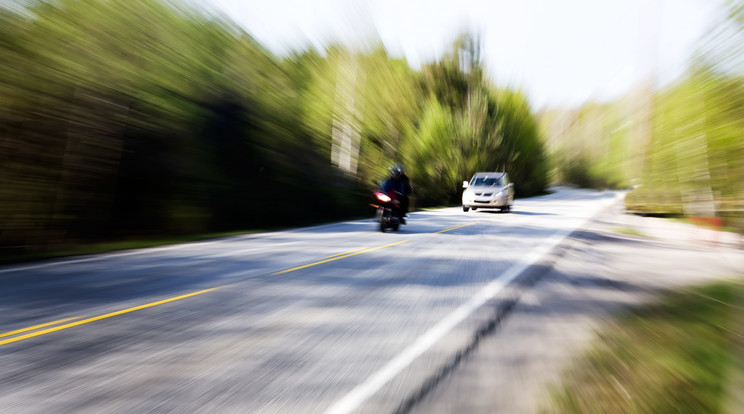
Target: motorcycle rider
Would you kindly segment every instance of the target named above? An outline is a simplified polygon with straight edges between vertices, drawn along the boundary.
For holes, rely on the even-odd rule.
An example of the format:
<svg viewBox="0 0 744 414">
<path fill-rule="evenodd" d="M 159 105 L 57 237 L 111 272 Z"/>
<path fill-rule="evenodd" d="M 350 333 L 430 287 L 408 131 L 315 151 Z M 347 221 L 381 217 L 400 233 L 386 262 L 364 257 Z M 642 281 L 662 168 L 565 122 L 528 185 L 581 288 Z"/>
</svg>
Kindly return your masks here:
<svg viewBox="0 0 744 414">
<path fill-rule="evenodd" d="M 400 219 L 403 224 L 407 224 L 405 218 L 407 214 L 409 203 L 409 196 L 412 192 L 412 188 L 409 180 L 404 171 L 403 166 L 399 164 L 395 164 L 389 168 L 390 175 L 384 183 L 381 190 L 386 193 L 390 191 L 395 191 L 399 198 L 401 215 Z"/>
</svg>

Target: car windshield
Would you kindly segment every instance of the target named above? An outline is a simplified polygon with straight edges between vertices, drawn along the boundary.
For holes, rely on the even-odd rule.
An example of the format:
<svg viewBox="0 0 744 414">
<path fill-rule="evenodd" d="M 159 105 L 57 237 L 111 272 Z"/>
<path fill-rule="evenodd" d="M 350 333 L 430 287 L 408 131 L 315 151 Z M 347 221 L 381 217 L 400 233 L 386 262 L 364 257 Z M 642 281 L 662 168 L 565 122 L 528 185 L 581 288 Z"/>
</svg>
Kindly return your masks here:
<svg viewBox="0 0 744 414">
<path fill-rule="evenodd" d="M 482 176 L 484 177 L 474 177 L 469 185 L 474 186 L 487 186 L 491 187 L 498 186 L 503 186 L 504 184 L 503 176 L 498 178 L 494 177 Z"/>
</svg>

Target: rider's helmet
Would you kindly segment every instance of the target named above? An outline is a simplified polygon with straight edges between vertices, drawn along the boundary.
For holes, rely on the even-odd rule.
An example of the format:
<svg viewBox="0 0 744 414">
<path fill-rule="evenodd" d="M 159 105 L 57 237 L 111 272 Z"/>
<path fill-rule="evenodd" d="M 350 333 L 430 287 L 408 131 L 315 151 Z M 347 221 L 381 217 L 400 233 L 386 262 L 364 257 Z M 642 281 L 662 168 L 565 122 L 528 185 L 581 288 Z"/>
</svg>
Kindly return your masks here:
<svg viewBox="0 0 744 414">
<path fill-rule="evenodd" d="M 401 164 L 397 163 L 390 167 L 389 166 L 389 171 L 391 175 L 391 176 L 398 177 L 403 173 L 403 167 Z"/>
</svg>

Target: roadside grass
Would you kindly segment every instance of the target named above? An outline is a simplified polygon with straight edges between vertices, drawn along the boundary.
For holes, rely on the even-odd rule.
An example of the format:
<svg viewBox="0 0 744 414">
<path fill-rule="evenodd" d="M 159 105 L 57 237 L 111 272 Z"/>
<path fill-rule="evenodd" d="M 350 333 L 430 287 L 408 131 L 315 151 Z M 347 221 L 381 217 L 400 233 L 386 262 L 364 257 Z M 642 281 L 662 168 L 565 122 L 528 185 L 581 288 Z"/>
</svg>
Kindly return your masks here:
<svg viewBox="0 0 744 414">
<path fill-rule="evenodd" d="M 604 328 L 593 347 L 563 375 L 561 384 L 550 387 L 550 405 L 539 411 L 545 413 L 704 413 L 741 412 L 729 405 L 742 391 L 742 357 L 744 353 L 744 285 L 740 280 L 722 282 L 665 294 L 659 302 L 629 311 Z"/>
<path fill-rule="evenodd" d="M 645 237 L 651 237 L 633 228 L 627 227 L 614 227 L 610 229 L 612 230 L 612 231 L 620 233 L 634 236 Z"/>
</svg>

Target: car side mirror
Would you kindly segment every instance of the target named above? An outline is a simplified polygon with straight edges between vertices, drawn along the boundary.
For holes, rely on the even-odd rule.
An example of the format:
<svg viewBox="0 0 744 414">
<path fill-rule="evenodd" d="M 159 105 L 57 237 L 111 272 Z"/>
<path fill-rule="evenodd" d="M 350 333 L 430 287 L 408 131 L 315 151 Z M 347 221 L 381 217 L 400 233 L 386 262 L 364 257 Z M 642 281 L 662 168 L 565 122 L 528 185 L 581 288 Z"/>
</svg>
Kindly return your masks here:
<svg viewBox="0 0 744 414">
<path fill-rule="evenodd" d="M 469 183 L 467 182 L 469 181 L 463 181 L 462 189 L 463 188 L 468 188 Z"/>
</svg>

